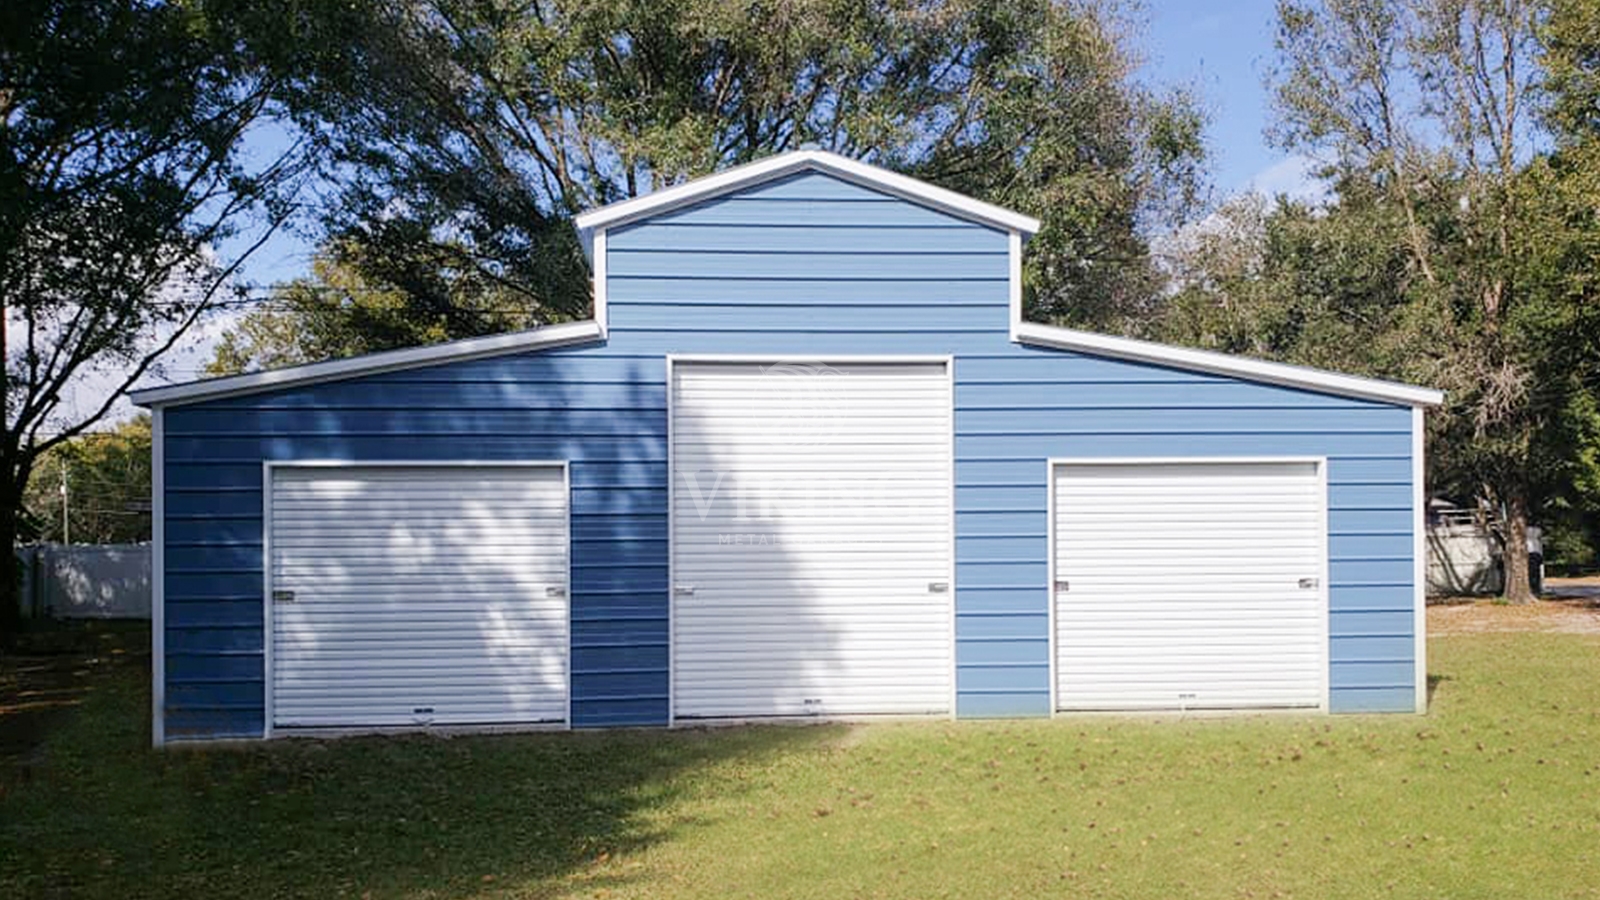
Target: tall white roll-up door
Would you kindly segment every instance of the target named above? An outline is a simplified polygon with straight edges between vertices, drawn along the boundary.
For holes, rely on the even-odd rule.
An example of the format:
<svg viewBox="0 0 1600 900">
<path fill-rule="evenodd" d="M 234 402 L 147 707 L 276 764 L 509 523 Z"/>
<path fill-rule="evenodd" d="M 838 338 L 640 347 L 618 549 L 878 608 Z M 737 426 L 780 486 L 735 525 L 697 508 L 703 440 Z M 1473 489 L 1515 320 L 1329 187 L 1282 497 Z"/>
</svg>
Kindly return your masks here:
<svg viewBox="0 0 1600 900">
<path fill-rule="evenodd" d="M 947 368 L 941 363 L 849 364 L 783 363 L 767 365 L 675 361 L 672 390 L 673 693 L 675 718 L 944 713 L 952 704 L 951 497 L 951 401 Z"/>
<path fill-rule="evenodd" d="M 271 691 L 273 724 L 280 727 L 335 727 L 516 724 L 564 721 L 567 715 L 568 615 L 568 507 L 565 471 L 560 465 L 492 466 L 274 467 L 270 483 Z"/>
<path fill-rule="evenodd" d="M 1325 571 L 1325 489 L 1317 462 L 1250 462 L 1059 464 L 1053 468 L 1054 579 L 1058 709 L 1071 710 L 1226 709 L 1322 706 L 1328 667 Z"/>
</svg>

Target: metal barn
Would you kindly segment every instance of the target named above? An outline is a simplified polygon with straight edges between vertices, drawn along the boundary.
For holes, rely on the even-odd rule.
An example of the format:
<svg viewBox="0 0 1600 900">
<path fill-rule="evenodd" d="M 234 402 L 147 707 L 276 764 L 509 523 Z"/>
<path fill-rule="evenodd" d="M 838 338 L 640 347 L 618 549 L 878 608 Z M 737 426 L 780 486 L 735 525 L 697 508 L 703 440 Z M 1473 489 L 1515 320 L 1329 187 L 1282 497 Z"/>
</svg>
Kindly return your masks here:
<svg viewBox="0 0 1600 900">
<path fill-rule="evenodd" d="M 594 273 L 594 319 L 499 336 L 140 391 L 155 423 L 154 734 L 156 742 L 382 728 L 663 726 L 704 721 L 816 716 L 1042 716 L 1083 711 L 1307 709 L 1332 713 L 1424 709 L 1423 410 L 1442 399 L 1434 390 L 1034 324 L 1022 320 L 1021 259 L 1035 220 L 831 153 L 789 153 L 578 217 Z"/>
</svg>

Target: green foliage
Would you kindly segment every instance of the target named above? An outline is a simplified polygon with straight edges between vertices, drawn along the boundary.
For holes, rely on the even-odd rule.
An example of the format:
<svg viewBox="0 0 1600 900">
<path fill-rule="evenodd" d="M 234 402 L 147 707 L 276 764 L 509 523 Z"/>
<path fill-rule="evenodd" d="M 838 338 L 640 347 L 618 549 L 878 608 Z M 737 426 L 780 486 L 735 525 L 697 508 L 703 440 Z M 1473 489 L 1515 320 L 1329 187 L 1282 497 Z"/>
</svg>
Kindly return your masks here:
<svg viewBox="0 0 1600 900">
<path fill-rule="evenodd" d="M 0 545 L 9 546 L 18 532 L 22 490 L 38 455 L 88 428 L 109 410 L 122 390 L 144 376 L 209 306 L 237 260 L 218 260 L 214 250 L 229 237 L 264 236 L 285 213 L 277 191 L 293 173 L 294 149 L 274 160 L 248 159 L 241 151 L 243 133 L 269 113 L 273 86 L 223 23 L 195 1 L 149 3 L 136 0 L 12 0 L 0 6 L 0 321 L 4 323 L 4 431 L 0 435 Z M 69 387 L 90 374 L 108 377 L 114 387 L 83 410 L 62 405 Z M 0 639 L 13 624 L 12 578 L 0 576 Z M 0 551 L 0 568 L 9 576 L 15 560 Z"/>
<path fill-rule="evenodd" d="M 327 254 L 362 290 L 304 281 L 252 323 L 217 370 L 403 345 L 421 335 L 383 327 L 364 335 L 360 295 L 368 290 L 451 338 L 587 315 L 590 278 L 571 223 L 572 214 L 775 153 L 811 144 L 879 164 L 1042 217 L 1046 226 L 1030 251 L 1030 306 L 1037 317 L 1115 320 L 1146 308 L 1156 291 L 1142 229 L 1186 214 L 1200 192 L 1201 116 L 1184 94 L 1157 95 L 1135 84 L 1123 15 L 1116 4 L 1087 0 L 943 0 L 935 2 L 664 0 L 568 1 L 530 5 L 518 0 L 388 0 L 367 4 L 327 4 L 305 1 L 252 18 L 253 45 L 275 62 L 301 124 L 326 150 L 335 195 L 326 216 Z M 350 318 L 334 324 L 304 301 L 327 292 Z"/>
<path fill-rule="evenodd" d="M 150 540 L 151 424 L 149 414 L 141 414 L 108 431 L 84 433 L 45 452 L 35 465 L 23 500 L 28 517 L 37 524 L 37 540 L 60 542 L 64 539 L 61 485 L 67 483 L 70 538 L 75 543 L 132 543 Z"/>
</svg>

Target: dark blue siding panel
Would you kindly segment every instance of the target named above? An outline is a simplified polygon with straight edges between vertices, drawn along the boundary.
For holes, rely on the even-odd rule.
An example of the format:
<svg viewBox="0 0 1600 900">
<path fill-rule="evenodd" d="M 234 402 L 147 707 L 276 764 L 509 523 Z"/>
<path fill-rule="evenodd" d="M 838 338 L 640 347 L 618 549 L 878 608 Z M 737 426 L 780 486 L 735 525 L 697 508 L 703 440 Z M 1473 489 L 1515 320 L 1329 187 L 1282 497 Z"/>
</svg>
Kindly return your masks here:
<svg viewBox="0 0 1600 900">
<path fill-rule="evenodd" d="M 1411 417 L 1408 409 L 1150 365 L 1019 346 L 1009 342 L 1007 235 L 820 174 L 801 174 L 615 230 L 608 235 L 610 339 L 603 344 L 474 360 L 171 408 L 166 414 L 167 731 L 174 736 L 253 736 L 262 730 L 262 463 L 266 460 L 570 460 L 572 503 L 572 713 L 574 726 L 663 724 L 669 707 L 666 354 L 732 354 L 805 358 L 905 354 L 954 356 L 957 714 L 964 716 L 1043 715 L 1049 713 L 1048 457 L 1315 456 L 1329 459 L 1331 685 L 1335 711 L 1412 709 Z"/>
</svg>

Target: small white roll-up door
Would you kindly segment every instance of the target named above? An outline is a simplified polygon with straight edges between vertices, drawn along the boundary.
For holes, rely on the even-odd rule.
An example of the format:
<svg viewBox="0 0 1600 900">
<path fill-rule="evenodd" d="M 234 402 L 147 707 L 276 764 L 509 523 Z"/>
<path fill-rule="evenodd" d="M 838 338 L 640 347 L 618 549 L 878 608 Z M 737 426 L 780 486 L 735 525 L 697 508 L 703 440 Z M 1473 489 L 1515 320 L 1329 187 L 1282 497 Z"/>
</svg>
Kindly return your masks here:
<svg viewBox="0 0 1600 900">
<path fill-rule="evenodd" d="M 951 501 L 951 403 L 948 372 L 943 363 L 780 363 L 767 365 L 678 361 L 673 366 L 673 685 L 675 718 L 945 713 L 952 704 Z"/>
<path fill-rule="evenodd" d="M 272 722 L 279 727 L 335 727 L 520 724 L 564 721 L 567 715 L 568 615 L 568 507 L 565 470 L 560 466 L 407 466 L 273 467 L 270 488 Z"/>
<path fill-rule="evenodd" d="M 1323 706 L 1327 668 L 1327 614 L 1325 598 L 1325 489 L 1317 462 L 1060 463 L 1053 467 L 1054 577 L 1058 709 L 1065 710 L 1234 709 Z"/>
</svg>

